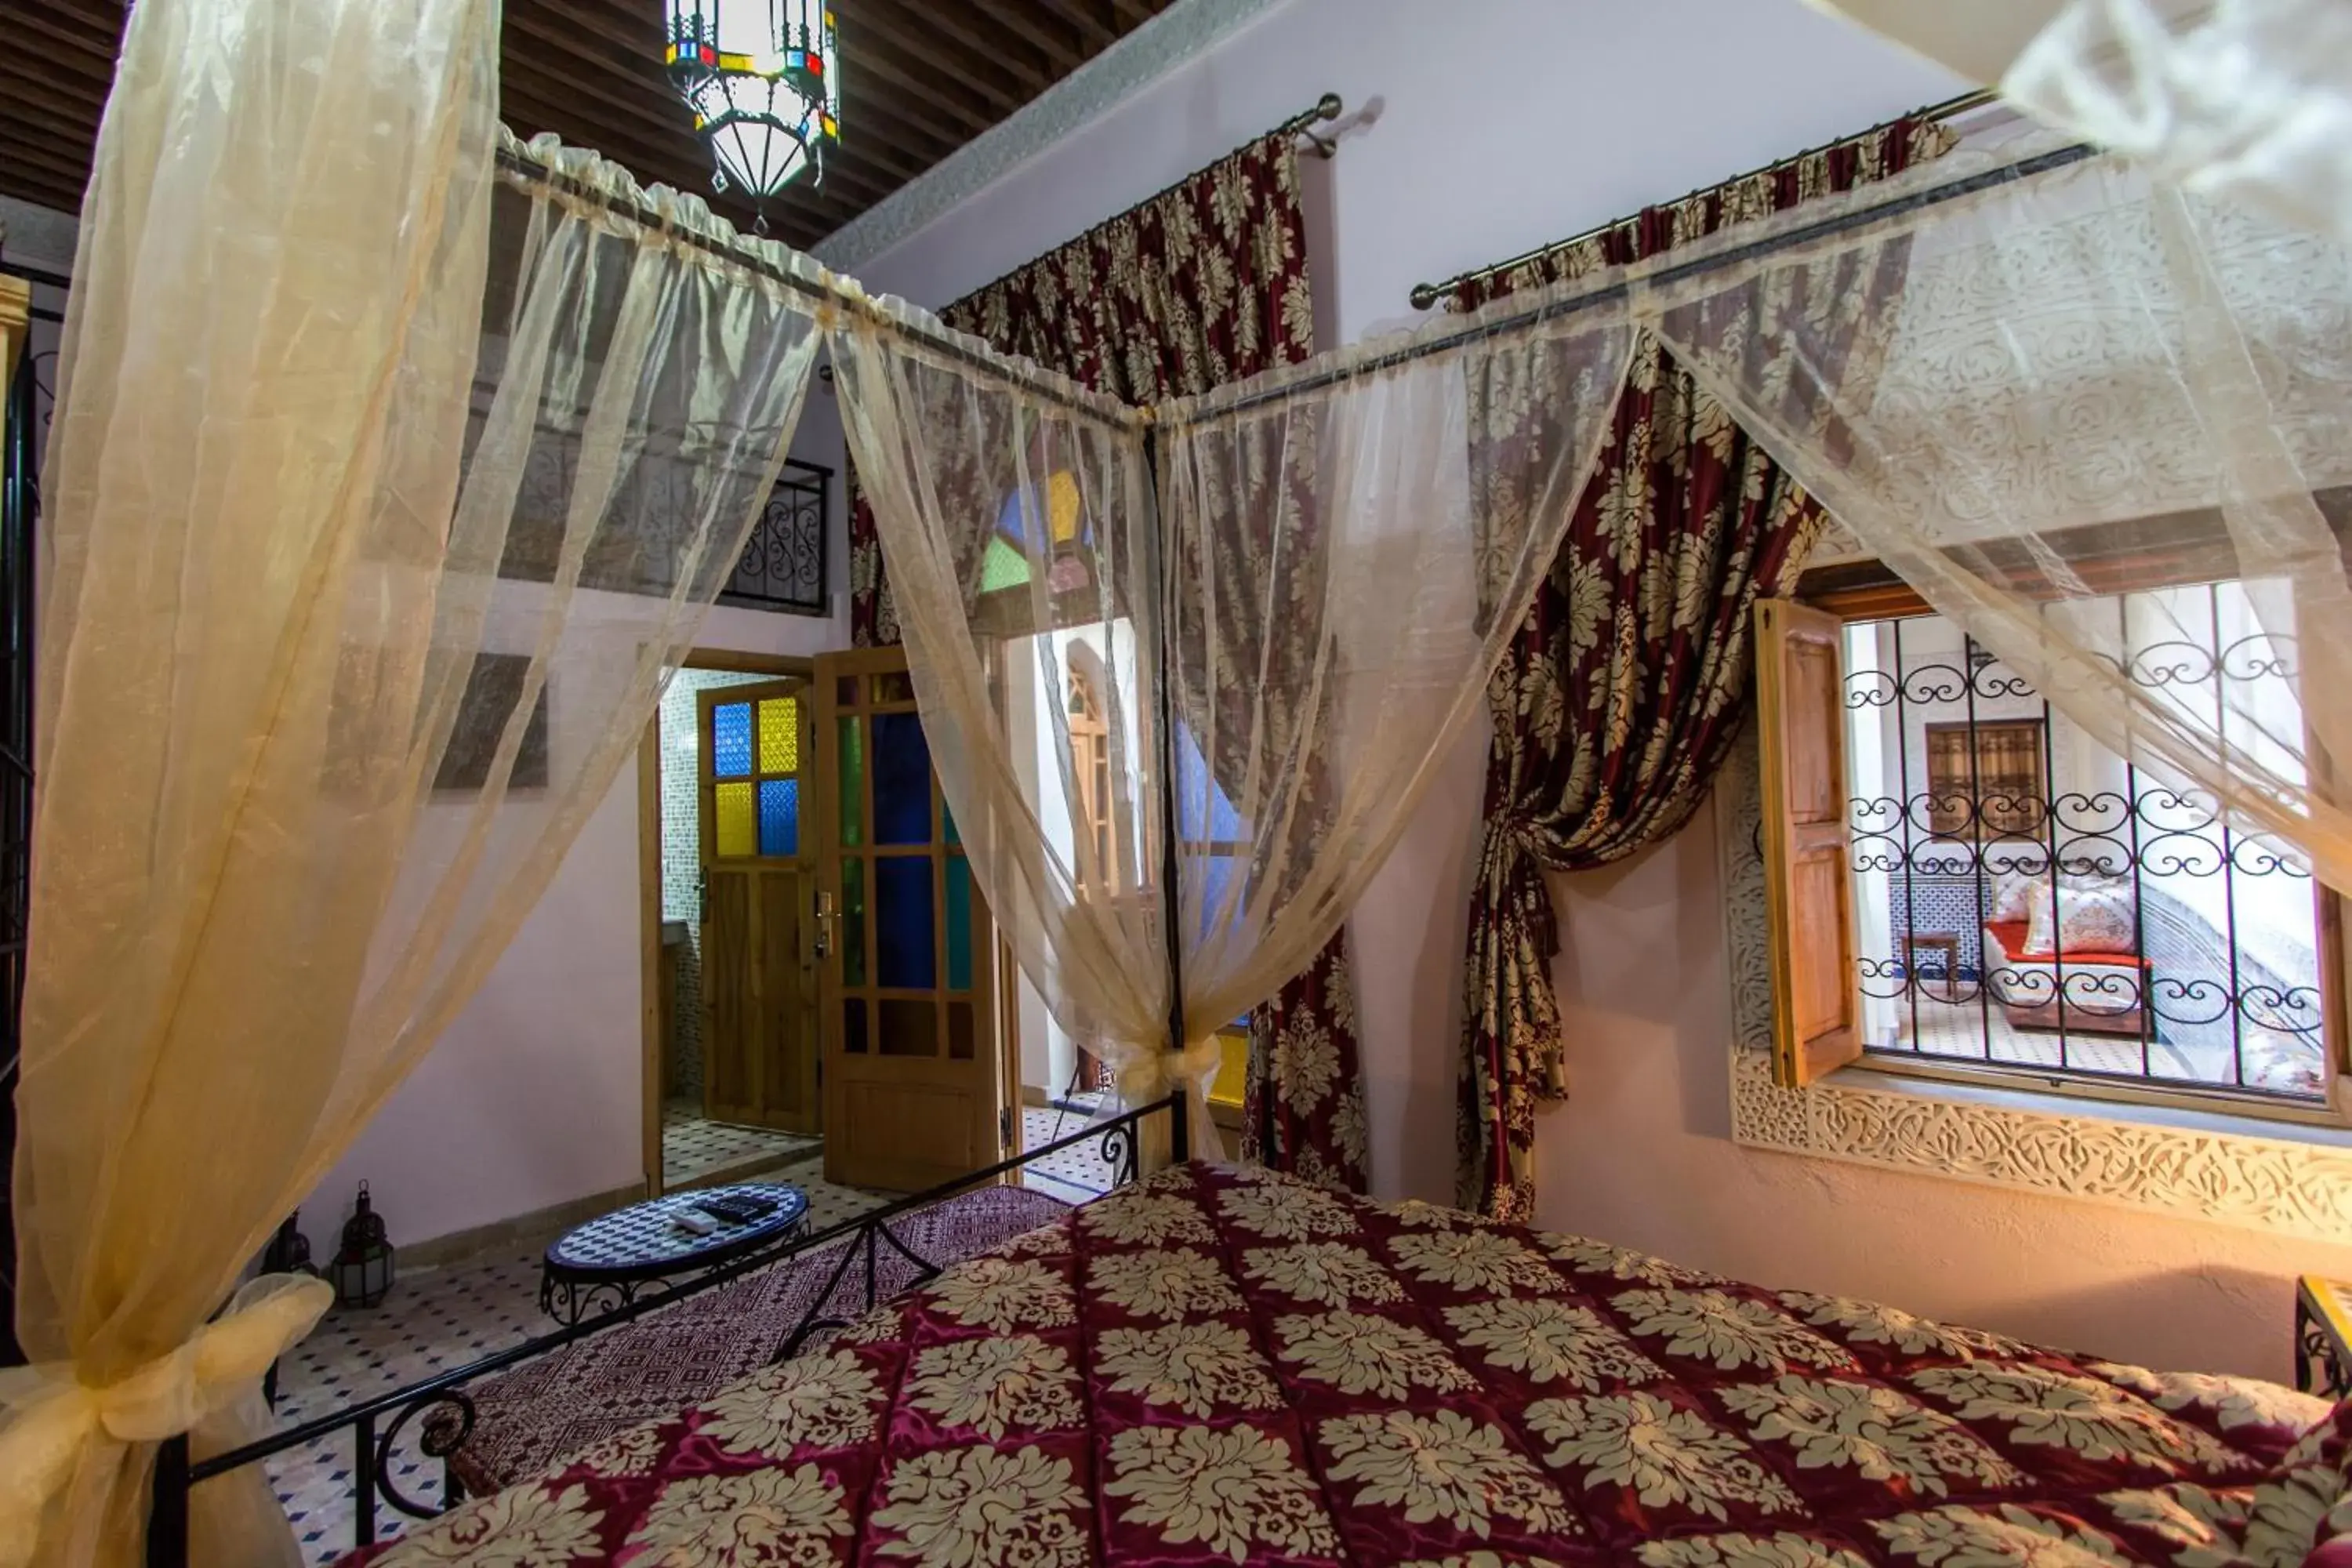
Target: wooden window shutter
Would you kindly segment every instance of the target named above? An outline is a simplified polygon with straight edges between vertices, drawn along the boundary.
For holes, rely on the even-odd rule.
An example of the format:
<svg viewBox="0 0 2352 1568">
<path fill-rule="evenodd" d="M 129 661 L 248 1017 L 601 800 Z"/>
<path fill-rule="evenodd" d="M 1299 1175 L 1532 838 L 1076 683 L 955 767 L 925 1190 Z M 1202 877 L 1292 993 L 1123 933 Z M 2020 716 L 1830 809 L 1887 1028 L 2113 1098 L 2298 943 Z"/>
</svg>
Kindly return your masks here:
<svg viewBox="0 0 2352 1568">
<path fill-rule="evenodd" d="M 1836 616 L 1788 601 L 1765 599 L 1757 603 L 1757 654 L 1763 843 L 1774 1013 L 1774 1079 L 1786 1087 L 1801 1087 L 1861 1055 L 1843 757 L 1842 624 Z"/>
</svg>

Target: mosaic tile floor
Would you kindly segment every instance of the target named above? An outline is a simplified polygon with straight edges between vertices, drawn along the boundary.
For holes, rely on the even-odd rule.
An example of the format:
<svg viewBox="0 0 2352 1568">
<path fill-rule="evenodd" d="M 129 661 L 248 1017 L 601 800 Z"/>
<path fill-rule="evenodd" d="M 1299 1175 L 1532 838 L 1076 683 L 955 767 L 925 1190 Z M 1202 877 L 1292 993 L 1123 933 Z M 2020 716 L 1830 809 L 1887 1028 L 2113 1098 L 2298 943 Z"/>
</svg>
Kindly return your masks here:
<svg viewBox="0 0 2352 1568">
<path fill-rule="evenodd" d="M 1923 991 L 1917 999 L 1916 1023 L 1908 1002 L 1896 1008 L 1892 1048 L 2015 1066 L 2074 1068 L 2128 1076 L 2148 1075 L 2195 1083 L 2230 1084 L 2237 1081 L 2238 1068 L 2226 1046 L 2189 1048 L 2151 1041 L 2145 1048 L 2137 1038 L 2070 1030 L 2063 1041 L 2055 1030 L 2021 1030 L 1997 1007 L 1981 1010 L 1977 1001 L 1947 1002 Z M 2250 1087 L 2315 1091 L 2324 1075 L 2299 1041 L 2249 1028 L 2245 1071 Z"/>
<path fill-rule="evenodd" d="M 1102 1157 L 1098 1140 L 1045 1158 L 1024 1167 L 1024 1184 L 1046 1194 L 1076 1204 L 1108 1191 L 1112 1184 L 1112 1166 Z M 1082 1133 L 1089 1123 L 1085 1110 L 1027 1107 L 1024 1113 L 1024 1148 L 1031 1150 Z"/>
<path fill-rule="evenodd" d="M 383 1308 L 333 1312 L 281 1363 L 276 1415 L 281 1430 L 524 1342 L 555 1326 L 539 1311 L 537 1295 L 544 1240 L 448 1267 L 404 1276 Z M 279 1457 L 268 1467 L 271 1484 L 310 1565 L 331 1563 L 352 1545 L 352 1434 L 349 1429 Z M 804 1158 L 769 1176 L 800 1185 L 810 1194 L 812 1226 L 820 1230 L 885 1203 L 894 1195 L 832 1185 L 823 1181 L 821 1158 Z M 392 1482 L 424 1505 L 437 1506 L 441 1500 L 442 1465 L 419 1451 L 414 1422 L 394 1437 Z M 385 1539 L 398 1533 L 402 1517 L 389 1503 L 379 1503 L 379 1534 Z"/>
<path fill-rule="evenodd" d="M 748 1179 L 746 1167 L 804 1159 L 822 1146 L 822 1139 L 705 1120 L 699 1102 L 679 1100 L 664 1104 L 662 1146 L 665 1186 L 672 1189 L 723 1173 L 742 1173 L 737 1179 Z"/>
</svg>

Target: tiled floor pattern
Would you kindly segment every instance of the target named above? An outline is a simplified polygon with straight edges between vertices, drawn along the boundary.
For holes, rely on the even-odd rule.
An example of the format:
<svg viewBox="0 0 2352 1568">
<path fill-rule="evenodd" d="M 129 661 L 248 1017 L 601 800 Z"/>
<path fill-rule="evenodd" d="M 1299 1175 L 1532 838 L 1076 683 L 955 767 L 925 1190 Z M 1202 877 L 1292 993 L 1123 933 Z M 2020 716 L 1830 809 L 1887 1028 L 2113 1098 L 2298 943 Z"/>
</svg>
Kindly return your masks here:
<svg viewBox="0 0 2352 1568">
<path fill-rule="evenodd" d="M 281 1363 L 277 1413 L 281 1430 L 525 1342 L 555 1326 L 539 1311 L 537 1298 L 543 1242 L 401 1278 L 384 1306 L 371 1310 L 335 1310 Z M 268 1478 L 310 1564 L 329 1564 L 352 1545 L 353 1436 L 348 1428 L 271 1461 Z M 835 1186 L 823 1181 L 822 1158 L 806 1158 L 764 1177 L 799 1184 L 809 1194 L 811 1227 L 821 1230 L 887 1202 L 893 1194 Z M 391 1480 L 424 1505 L 441 1502 L 442 1465 L 421 1452 L 413 1421 L 395 1439 Z M 379 1536 L 397 1535 L 403 1517 L 387 1502 L 378 1503 Z"/>
<path fill-rule="evenodd" d="M 2238 1068 L 2226 1047 L 2191 1051 L 2151 1041 L 2145 1047 L 2137 1037 L 2068 1030 L 2063 1044 L 2058 1031 L 2016 1029 L 2000 1007 L 1982 1008 L 1974 998 L 1949 1003 L 1924 992 L 1917 999 L 1916 1019 L 1907 1001 L 1896 1009 L 1895 1048 L 1928 1055 L 2029 1067 L 2058 1068 L 2213 1084 L 2235 1084 Z M 2295 1090 L 2318 1076 L 2291 1039 L 2282 1047 L 2273 1046 L 2269 1031 L 2250 1030 L 2245 1059 L 2248 1086 Z"/>
<path fill-rule="evenodd" d="M 1039 1160 L 1024 1167 L 1024 1184 L 1042 1193 L 1076 1204 L 1108 1191 L 1113 1184 L 1112 1166 L 1103 1156 L 1099 1139 Z M 1083 1133 L 1090 1122 L 1086 1110 L 1027 1107 L 1024 1115 L 1024 1150 L 1032 1150 Z"/>
<path fill-rule="evenodd" d="M 662 1147 L 665 1186 L 671 1188 L 760 1162 L 777 1163 L 803 1159 L 822 1146 L 822 1139 L 705 1120 L 699 1101 L 671 1100 L 664 1105 Z"/>
</svg>

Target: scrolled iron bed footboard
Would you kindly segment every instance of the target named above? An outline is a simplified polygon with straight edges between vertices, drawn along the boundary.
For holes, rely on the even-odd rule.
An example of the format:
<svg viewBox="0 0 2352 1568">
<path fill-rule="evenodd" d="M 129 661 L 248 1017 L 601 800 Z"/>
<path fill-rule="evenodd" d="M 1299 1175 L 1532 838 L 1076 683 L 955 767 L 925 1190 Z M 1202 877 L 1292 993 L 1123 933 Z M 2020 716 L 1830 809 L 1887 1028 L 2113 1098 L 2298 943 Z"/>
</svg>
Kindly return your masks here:
<svg viewBox="0 0 2352 1568">
<path fill-rule="evenodd" d="M 825 1311 L 854 1262 L 864 1259 L 864 1308 L 877 1306 L 878 1248 L 887 1246 L 917 1266 L 920 1283 L 942 1272 L 898 1237 L 892 1223 L 963 1191 L 988 1184 L 1037 1160 L 1095 1142 L 1111 1168 L 1114 1189 L 1139 1178 L 1144 1121 L 1166 1112 L 1171 1161 L 1190 1159 L 1189 1108 L 1181 1094 L 1120 1113 L 1079 1132 L 897 1201 L 824 1230 L 748 1256 L 659 1295 L 621 1306 L 445 1373 L 375 1396 L 202 1461 L 192 1461 L 184 1435 L 158 1446 L 146 1558 L 150 1568 L 187 1568 L 189 1490 L 198 1484 L 348 1429 L 352 1434 L 353 1549 L 375 1542 L 380 1504 L 415 1519 L 435 1518 L 463 1501 L 462 1488 L 446 1463 L 471 1433 L 477 1411 L 466 1386 L 498 1372 L 641 1318 L 800 1255 L 848 1239 L 823 1288 L 777 1351 L 775 1360 L 787 1359 L 819 1331 L 846 1327 L 850 1320 Z M 403 1491 L 394 1474 L 394 1445 L 411 1422 L 424 1419 L 420 1446 L 427 1457 L 444 1461 L 442 1497 L 437 1505 Z"/>
</svg>

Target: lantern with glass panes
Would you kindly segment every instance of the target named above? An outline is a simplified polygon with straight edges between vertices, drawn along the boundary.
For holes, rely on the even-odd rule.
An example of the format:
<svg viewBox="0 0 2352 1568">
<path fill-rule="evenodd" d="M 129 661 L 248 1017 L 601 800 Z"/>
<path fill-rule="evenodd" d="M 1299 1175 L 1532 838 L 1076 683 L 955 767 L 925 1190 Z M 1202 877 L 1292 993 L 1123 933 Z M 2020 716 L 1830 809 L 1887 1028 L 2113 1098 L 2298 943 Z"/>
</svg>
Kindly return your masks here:
<svg viewBox="0 0 2352 1568">
<path fill-rule="evenodd" d="M 840 61 L 834 16 L 825 0 L 667 0 L 667 63 L 674 82 L 695 115 L 697 132 L 709 143 L 717 167 L 715 190 L 740 189 L 758 206 L 808 168 L 821 183 L 825 146 L 839 140 Z"/>
<path fill-rule="evenodd" d="M 330 1265 L 330 1279 L 335 1289 L 340 1306 L 369 1309 L 381 1303 L 392 1286 L 394 1275 L 394 1250 L 389 1242 L 383 1221 L 373 1209 L 366 1183 L 360 1184 L 354 1213 L 343 1228 L 341 1247 Z"/>
</svg>

